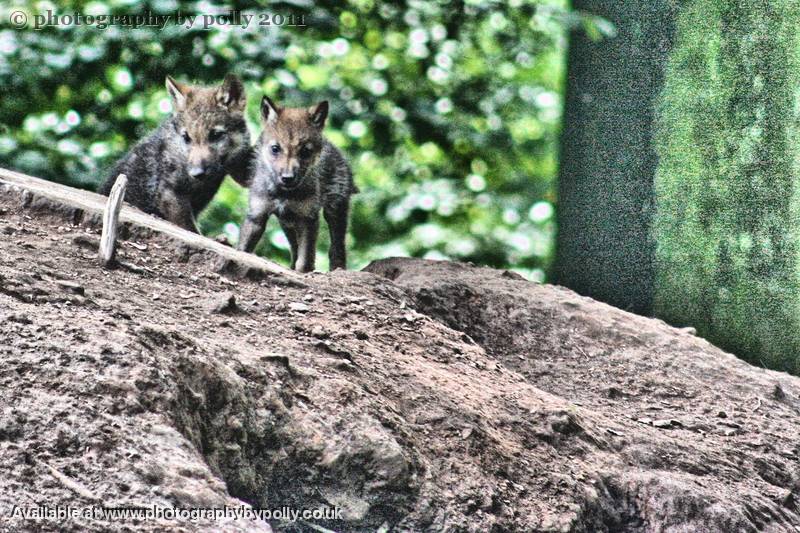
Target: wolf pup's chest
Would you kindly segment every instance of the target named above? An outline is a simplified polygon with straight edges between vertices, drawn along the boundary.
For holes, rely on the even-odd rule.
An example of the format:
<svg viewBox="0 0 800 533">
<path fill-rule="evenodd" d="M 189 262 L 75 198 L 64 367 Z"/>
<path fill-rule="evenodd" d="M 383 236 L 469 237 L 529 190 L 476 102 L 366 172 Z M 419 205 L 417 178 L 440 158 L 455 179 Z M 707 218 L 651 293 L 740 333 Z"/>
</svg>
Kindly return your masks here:
<svg viewBox="0 0 800 533">
<path fill-rule="evenodd" d="M 316 194 L 311 193 L 307 197 L 299 199 L 275 199 L 275 213 L 283 222 L 290 222 L 294 220 L 307 219 L 317 216 L 320 209 L 320 204 Z"/>
</svg>

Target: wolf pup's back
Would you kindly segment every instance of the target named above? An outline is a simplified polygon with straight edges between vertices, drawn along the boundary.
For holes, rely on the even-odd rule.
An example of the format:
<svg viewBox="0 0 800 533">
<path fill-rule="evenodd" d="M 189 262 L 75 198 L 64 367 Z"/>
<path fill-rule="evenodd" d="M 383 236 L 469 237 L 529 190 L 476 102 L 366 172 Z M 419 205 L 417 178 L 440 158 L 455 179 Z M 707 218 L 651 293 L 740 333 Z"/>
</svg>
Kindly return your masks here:
<svg viewBox="0 0 800 533">
<path fill-rule="evenodd" d="M 185 229 L 197 232 L 196 217 L 214 196 L 227 173 L 241 183 L 247 182 L 252 151 L 244 114 L 246 99 L 244 87 L 237 77 L 229 74 L 219 87 L 204 87 L 181 84 L 167 76 L 166 86 L 173 103 L 174 114 L 150 135 L 135 145 L 114 167 L 110 175 L 97 192 L 107 195 L 119 174 L 124 173 L 129 178 L 125 202 L 165 219 Z"/>
<path fill-rule="evenodd" d="M 272 214 L 276 215 L 289 241 L 292 255 L 292 268 L 308 273 L 314 269 L 320 209 L 328 224 L 331 242 L 329 256 L 331 270 L 346 268 L 345 240 L 347 231 L 350 196 L 357 192 L 351 170 L 341 152 L 322 135 L 328 112 L 328 102 L 323 102 L 310 108 L 280 108 L 268 98 L 263 97 L 261 110 L 263 131 L 255 148 L 254 169 L 250 186 L 248 214 L 243 224 L 238 248 L 245 251 L 252 251 L 263 234 L 266 222 Z"/>
</svg>

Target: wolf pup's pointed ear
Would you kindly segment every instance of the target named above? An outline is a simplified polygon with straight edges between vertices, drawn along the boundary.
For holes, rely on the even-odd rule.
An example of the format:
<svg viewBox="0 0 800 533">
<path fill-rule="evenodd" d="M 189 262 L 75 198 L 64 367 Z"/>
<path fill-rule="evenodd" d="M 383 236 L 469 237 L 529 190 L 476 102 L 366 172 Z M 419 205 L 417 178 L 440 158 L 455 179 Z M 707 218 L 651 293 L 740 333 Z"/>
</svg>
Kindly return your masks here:
<svg viewBox="0 0 800 533">
<path fill-rule="evenodd" d="M 216 92 L 217 102 L 222 106 L 231 110 L 244 111 L 246 104 L 246 97 L 244 85 L 238 77 L 232 74 L 227 74 L 223 82 Z"/>
<path fill-rule="evenodd" d="M 261 115 L 264 122 L 268 124 L 274 124 L 278 117 L 280 113 L 280 109 L 270 98 L 265 95 L 262 99 L 261 104 Z"/>
<path fill-rule="evenodd" d="M 311 122 L 317 127 L 321 129 L 324 127 L 325 122 L 328 115 L 329 107 L 328 101 L 324 101 L 313 107 L 309 108 L 310 118 Z"/>
<path fill-rule="evenodd" d="M 165 83 L 166 88 L 172 100 L 175 111 L 182 111 L 186 105 L 186 101 L 189 90 L 188 86 L 177 82 L 171 77 L 167 75 Z"/>
</svg>

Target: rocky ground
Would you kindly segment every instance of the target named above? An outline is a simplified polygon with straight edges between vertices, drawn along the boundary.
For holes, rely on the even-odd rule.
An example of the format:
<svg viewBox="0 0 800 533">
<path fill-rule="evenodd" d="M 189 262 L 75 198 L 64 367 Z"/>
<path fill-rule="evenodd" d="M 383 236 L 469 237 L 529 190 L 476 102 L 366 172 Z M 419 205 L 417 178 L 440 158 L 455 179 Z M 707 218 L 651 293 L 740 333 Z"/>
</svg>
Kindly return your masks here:
<svg viewBox="0 0 800 533">
<path fill-rule="evenodd" d="M 453 531 L 476 532 L 590 531 L 800 531 L 800 379 L 748 365 L 684 331 L 604 305 L 559 287 L 532 284 L 511 273 L 452 263 L 399 259 L 377 262 L 362 272 L 314 273 L 297 280 L 244 270 L 235 276 L 177 237 L 129 224 L 116 269 L 102 269 L 95 261 L 98 233 L 96 218 L 34 201 L 20 189 L 0 184 L 0 531 Z M 42 507 L 153 507 L 340 509 L 343 519 L 313 520 L 187 519 L 122 520 L 99 516 L 59 520 L 22 518 L 18 509 Z"/>
</svg>

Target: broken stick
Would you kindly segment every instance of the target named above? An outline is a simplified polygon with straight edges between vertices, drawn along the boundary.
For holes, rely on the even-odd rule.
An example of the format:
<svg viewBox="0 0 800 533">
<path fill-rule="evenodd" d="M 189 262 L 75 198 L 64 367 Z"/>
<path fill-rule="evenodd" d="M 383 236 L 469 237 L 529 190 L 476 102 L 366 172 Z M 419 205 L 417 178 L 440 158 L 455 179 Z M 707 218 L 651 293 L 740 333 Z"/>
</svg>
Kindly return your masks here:
<svg viewBox="0 0 800 533">
<path fill-rule="evenodd" d="M 113 264 L 116 250 L 116 243 L 118 231 L 119 217 L 127 183 L 127 178 L 125 174 L 120 174 L 117 178 L 110 192 L 103 216 L 103 226 L 99 249 L 99 257 L 102 265 L 107 267 Z"/>
<path fill-rule="evenodd" d="M 86 487 L 57 470 L 46 462 L 39 460 L 38 462 L 46 467 L 53 477 L 73 492 L 87 500 L 92 501 L 100 501 L 100 499 Z"/>
</svg>

